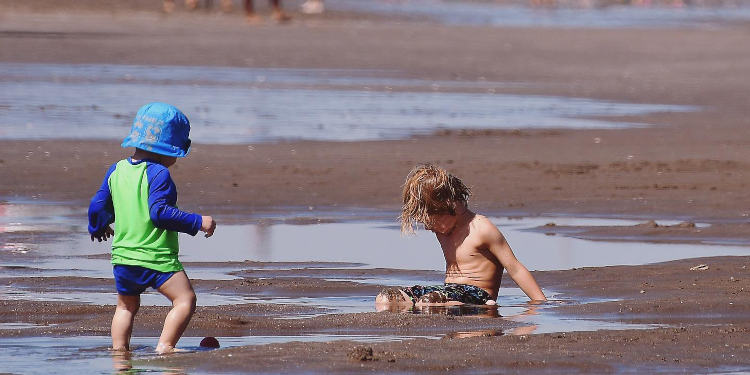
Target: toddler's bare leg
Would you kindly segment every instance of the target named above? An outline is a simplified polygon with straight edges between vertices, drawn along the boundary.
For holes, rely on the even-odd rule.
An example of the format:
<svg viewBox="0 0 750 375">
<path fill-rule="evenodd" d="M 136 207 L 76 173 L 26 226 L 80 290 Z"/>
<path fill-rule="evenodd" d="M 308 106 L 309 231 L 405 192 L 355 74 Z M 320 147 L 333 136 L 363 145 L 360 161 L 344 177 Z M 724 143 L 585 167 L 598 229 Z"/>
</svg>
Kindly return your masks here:
<svg viewBox="0 0 750 375">
<path fill-rule="evenodd" d="M 134 318 L 138 311 L 140 306 L 140 296 L 127 296 L 118 294 L 118 299 L 116 309 L 112 321 L 111 327 L 112 349 L 118 351 L 127 351 L 130 349 L 129 344 L 132 332 Z"/>
<path fill-rule="evenodd" d="M 177 343 L 187 326 L 196 308 L 196 295 L 188 278 L 184 271 L 181 271 L 176 273 L 157 290 L 168 298 L 172 303 L 172 307 L 165 320 L 163 329 L 156 349 L 157 353 L 161 354 L 173 352 Z"/>
</svg>

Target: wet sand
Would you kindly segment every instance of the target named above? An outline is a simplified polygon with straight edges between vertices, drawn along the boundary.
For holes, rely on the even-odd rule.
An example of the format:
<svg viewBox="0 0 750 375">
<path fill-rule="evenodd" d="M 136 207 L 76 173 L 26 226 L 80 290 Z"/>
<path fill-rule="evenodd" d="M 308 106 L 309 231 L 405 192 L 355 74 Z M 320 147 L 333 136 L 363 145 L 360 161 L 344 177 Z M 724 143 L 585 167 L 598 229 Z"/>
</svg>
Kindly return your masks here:
<svg viewBox="0 0 750 375">
<path fill-rule="evenodd" d="M 474 191 L 472 205 L 477 211 L 524 215 L 559 213 L 585 215 L 622 215 L 651 218 L 679 218 L 690 220 L 747 221 L 750 211 L 739 202 L 748 201 L 747 178 L 749 148 L 741 145 L 724 147 L 726 140 L 713 144 L 714 149 L 701 151 L 706 140 L 698 137 L 682 147 L 696 146 L 696 150 L 677 156 L 671 146 L 658 155 L 657 146 L 641 145 L 660 135 L 648 133 L 671 133 L 665 129 L 641 130 L 504 134 L 485 136 L 440 136 L 400 141 L 340 143 L 302 142 L 234 146 L 196 145 L 188 158 L 179 161 L 172 175 L 180 188 L 181 205 L 187 209 L 219 213 L 245 213 L 268 208 L 299 207 L 329 208 L 372 207 L 395 210 L 399 208 L 400 187 L 407 172 L 418 162 L 432 162 L 445 166 L 466 181 Z M 14 142 L 0 141 L 0 177 L 5 182 L 0 188 L 0 195 L 7 197 L 35 197 L 39 199 L 87 202 L 110 164 L 129 154 L 115 142 L 51 141 Z M 639 152 L 650 154 L 631 161 L 626 157 Z M 600 138 L 613 145 L 597 146 L 592 138 Z"/>
<path fill-rule="evenodd" d="M 356 207 L 397 210 L 401 180 L 414 164 L 427 161 L 441 164 L 463 178 L 474 190 L 472 205 L 480 211 L 513 215 L 559 214 L 668 219 L 715 223 L 710 238 L 731 240 L 748 238 L 750 148 L 749 117 L 750 58 L 748 25 L 739 24 L 715 29 L 601 30 L 450 27 L 425 22 L 385 19 L 368 15 L 297 16 L 290 25 L 247 26 L 239 17 L 180 13 L 168 18 L 148 9 L 157 2 L 128 2 L 132 8 L 113 6 L 124 2 L 102 1 L 89 10 L 50 8 L 50 2 L 31 1 L 21 8 L 8 1 L 0 2 L 0 62 L 146 64 L 365 69 L 394 69 L 416 78 L 528 82 L 534 85 L 506 89 L 514 93 L 577 96 L 635 102 L 702 106 L 699 112 L 642 116 L 626 120 L 650 123 L 656 127 L 624 130 L 536 131 L 450 131 L 403 141 L 343 142 L 291 142 L 230 146 L 196 144 L 189 158 L 180 161 L 172 173 L 180 189 L 181 207 L 224 216 L 274 208 L 346 209 Z M 296 372 L 527 372 L 531 373 L 649 371 L 716 372 L 750 368 L 748 256 L 688 260 L 645 266 L 623 266 L 534 273 L 541 285 L 567 299 L 604 298 L 618 301 L 557 307 L 555 311 L 582 317 L 671 325 L 660 329 L 496 336 L 497 331 L 511 332 L 515 325 L 503 320 L 423 314 L 366 313 L 277 320 L 283 314 L 312 313 L 307 307 L 260 304 L 200 307 L 186 335 L 294 334 L 308 332 L 371 332 L 444 334 L 462 331 L 486 331 L 475 337 L 363 344 L 350 342 L 277 344 L 175 356 L 157 361 L 211 371 Z M 0 141 L 0 198 L 72 201 L 84 206 L 110 164 L 127 154 L 115 141 Z M 2 322 L 63 323 L 57 326 L 1 331 L 3 335 L 107 335 L 112 307 L 53 302 L 0 301 Z M 636 236 L 659 241 L 660 236 L 705 239 L 691 227 L 660 228 L 605 229 L 589 236 Z M 136 335 L 157 336 L 166 308 L 144 308 L 136 325 Z M 269 286 L 250 280 L 209 283 L 203 286 L 248 294 Z M 93 288 L 105 287 L 103 279 L 37 280 L 38 285 L 77 283 Z M 289 281 L 278 289 L 301 295 L 312 292 L 303 282 Z M 375 293 L 374 286 L 326 285 L 333 289 Z M 4 283 L 35 283 L 30 279 L 3 279 Z M 697 264 L 709 265 L 708 271 L 690 271 Z"/>
<path fill-rule="evenodd" d="M 606 302 L 580 304 L 573 302 L 536 312 L 616 322 L 659 324 L 664 326 L 648 330 L 627 330 L 533 334 L 536 327 L 488 316 L 457 316 L 440 313 L 425 314 L 393 313 L 326 314 L 308 318 L 277 318 L 322 312 L 316 308 L 274 304 L 245 304 L 199 308 L 186 333 L 190 336 L 211 336 L 337 334 L 413 335 L 433 336 L 437 339 L 411 339 L 406 341 L 364 344 L 349 341 L 273 344 L 178 355 L 141 361 L 150 365 L 167 366 L 204 371 L 349 373 L 402 371 L 424 373 L 446 370 L 465 372 L 521 371 L 533 373 L 568 372 L 605 373 L 625 371 L 710 372 L 750 366 L 747 313 L 750 303 L 750 257 L 717 257 L 684 260 L 643 266 L 622 266 L 539 272 L 533 274 L 546 289 L 559 292 L 558 297 L 570 301 L 595 298 Z M 0 330 L 1 336 L 108 335 L 112 307 L 53 302 L 0 301 L 3 320 L 33 323 L 42 327 Z M 254 282 L 252 278 L 228 281 L 196 282 L 198 296 L 211 290 L 246 295 L 268 290 L 268 283 L 281 283 L 300 295 L 321 293 L 321 284 L 336 284 L 312 277 Z M 143 307 L 137 318 L 135 335 L 143 337 L 158 336 L 167 307 Z M 57 285 L 83 285 L 104 287 L 105 280 L 48 278 L 4 280 L 3 284 L 16 283 L 24 287 L 53 288 Z M 349 293 L 362 292 L 363 286 L 350 286 Z M 690 270 L 698 264 L 705 264 L 708 269 Z M 374 286 L 364 286 L 368 293 Z"/>
</svg>

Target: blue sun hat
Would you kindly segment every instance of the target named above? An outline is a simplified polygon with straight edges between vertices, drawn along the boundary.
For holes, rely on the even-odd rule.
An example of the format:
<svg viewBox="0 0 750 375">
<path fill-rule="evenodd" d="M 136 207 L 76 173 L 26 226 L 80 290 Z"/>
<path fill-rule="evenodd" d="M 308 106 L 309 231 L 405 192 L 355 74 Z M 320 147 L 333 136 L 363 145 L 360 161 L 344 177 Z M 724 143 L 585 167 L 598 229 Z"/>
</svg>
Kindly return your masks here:
<svg viewBox="0 0 750 375">
<path fill-rule="evenodd" d="M 189 120 L 179 109 L 172 105 L 164 103 L 154 102 L 145 105 L 139 109 L 135 117 L 130 133 L 123 141 L 121 145 L 124 148 L 133 147 L 163 155 L 177 157 L 184 157 L 189 153 L 191 142 L 189 138 L 190 126 Z"/>
</svg>

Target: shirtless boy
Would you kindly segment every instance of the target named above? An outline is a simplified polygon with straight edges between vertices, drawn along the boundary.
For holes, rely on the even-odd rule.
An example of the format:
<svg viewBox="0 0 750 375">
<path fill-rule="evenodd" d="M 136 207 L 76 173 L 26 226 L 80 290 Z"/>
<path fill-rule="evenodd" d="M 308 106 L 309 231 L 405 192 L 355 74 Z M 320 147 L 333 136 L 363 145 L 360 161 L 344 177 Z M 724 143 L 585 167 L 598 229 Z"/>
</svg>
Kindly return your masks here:
<svg viewBox="0 0 750 375">
<path fill-rule="evenodd" d="M 383 290 L 376 298 L 376 306 L 383 309 L 392 306 L 415 305 L 419 306 L 442 305 L 479 304 L 495 305 L 503 271 L 507 270 L 508 274 L 532 301 L 545 301 L 546 297 L 527 268 L 519 262 L 502 234 L 490 220 L 469 210 L 468 205 L 470 190 L 459 179 L 440 167 L 427 164 L 415 167 L 408 175 L 403 190 L 403 205 L 400 217 L 402 233 L 412 233 L 417 223 L 423 224 L 426 229 L 434 232 L 442 248 L 446 263 L 445 285 L 417 286 L 396 289 L 392 288 Z"/>
</svg>

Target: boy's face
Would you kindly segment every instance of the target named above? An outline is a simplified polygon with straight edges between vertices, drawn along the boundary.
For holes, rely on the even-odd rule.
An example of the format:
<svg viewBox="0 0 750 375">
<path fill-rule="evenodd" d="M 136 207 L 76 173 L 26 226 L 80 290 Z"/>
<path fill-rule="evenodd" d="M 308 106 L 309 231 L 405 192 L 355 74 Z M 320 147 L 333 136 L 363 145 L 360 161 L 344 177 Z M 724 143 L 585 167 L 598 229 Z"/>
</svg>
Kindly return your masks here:
<svg viewBox="0 0 750 375">
<path fill-rule="evenodd" d="M 428 220 L 424 223 L 425 229 L 433 232 L 437 234 L 446 235 L 451 233 L 455 227 L 457 218 L 455 215 L 445 214 L 430 214 Z"/>
</svg>

